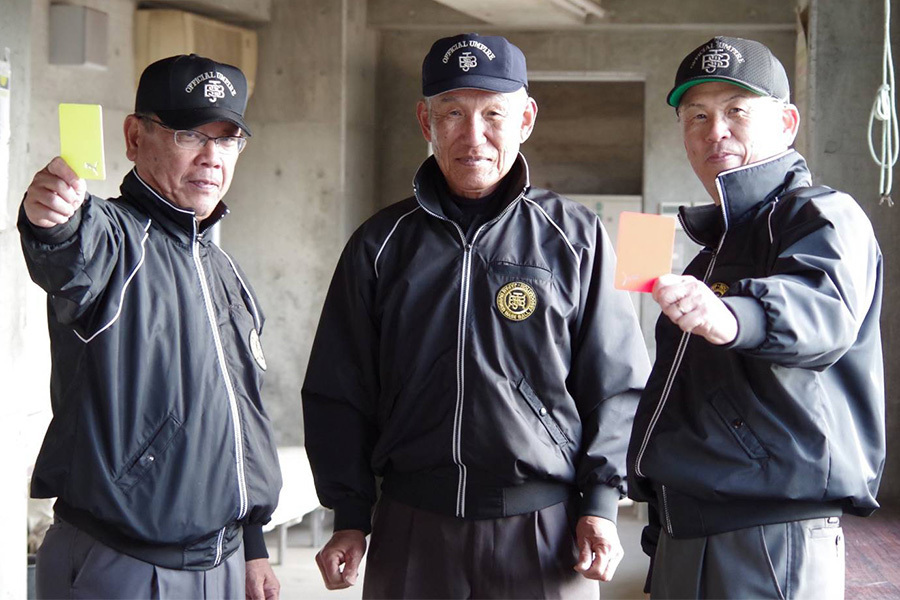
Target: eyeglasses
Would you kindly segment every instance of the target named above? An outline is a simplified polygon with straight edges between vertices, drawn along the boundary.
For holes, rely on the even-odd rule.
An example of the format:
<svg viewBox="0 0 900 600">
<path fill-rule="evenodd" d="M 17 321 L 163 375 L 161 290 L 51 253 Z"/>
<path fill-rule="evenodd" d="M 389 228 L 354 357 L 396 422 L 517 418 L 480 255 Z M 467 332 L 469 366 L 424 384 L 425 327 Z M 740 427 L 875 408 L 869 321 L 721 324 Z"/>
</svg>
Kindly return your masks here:
<svg viewBox="0 0 900 600">
<path fill-rule="evenodd" d="M 226 154 L 233 154 L 242 152 L 246 145 L 247 139 L 241 136 L 229 136 L 213 137 L 195 130 L 176 130 L 153 118 L 142 115 L 136 115 L 141 119 L 153 122 L 163 128 L 173 132 L 175 144 L 183 149 L 196 150 L 203 148 L 208 142 L 212 141 L 219 151 Z"/>
</svg>

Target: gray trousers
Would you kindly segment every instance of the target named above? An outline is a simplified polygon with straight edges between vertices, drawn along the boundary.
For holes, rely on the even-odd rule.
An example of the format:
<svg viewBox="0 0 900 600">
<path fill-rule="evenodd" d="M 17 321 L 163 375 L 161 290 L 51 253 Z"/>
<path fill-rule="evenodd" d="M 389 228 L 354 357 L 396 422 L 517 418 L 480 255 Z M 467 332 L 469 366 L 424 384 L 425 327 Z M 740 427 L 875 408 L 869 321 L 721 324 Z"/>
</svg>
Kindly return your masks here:
<svg viewBox="0 0 900 600">
<path fill-rule="evenodd" d="M 759 526 L 701 538 L 673 539 L 662 531 L 654 560 L 651 584 L 651 599 L 692 598 L 730 598 L 822 600 L 843 600 L 845 564 L 843 534 L 838 517 L 830 517 Z"/>
<path fill-rule="evenodd" d="M 220 565 L 207 571 L 187 571 L 162 568 L 118 552 L 57 517 L 37 553 L 35 574 L 36 598 L 41 599 L 220 599 L 245 599 L 245 566 L 243 554 L 243 545 Z"/>
<path fill-rule="evenodd" d="M 363 598 L 573 598 L 588 600 L 599 598 L 599 582 L 586 579 L 573 569 L 578 556 L 574 540 L 575 515 L 563 502 L 529 514 L 487 520 L 465 520 L 404 506 L 382 495 L 376 507 L 369 551 L 366 559 Z"/>
</svg>

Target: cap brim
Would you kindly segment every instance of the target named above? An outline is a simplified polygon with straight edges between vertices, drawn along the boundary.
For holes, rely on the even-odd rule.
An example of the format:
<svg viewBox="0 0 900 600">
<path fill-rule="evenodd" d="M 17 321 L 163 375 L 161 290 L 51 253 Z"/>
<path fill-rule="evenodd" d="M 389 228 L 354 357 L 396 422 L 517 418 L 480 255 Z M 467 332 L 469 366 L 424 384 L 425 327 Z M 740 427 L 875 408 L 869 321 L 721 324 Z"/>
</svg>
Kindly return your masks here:
<svg viewBox="0 0 900 600">
<path fill-rule="evenodd" d="M 476 89 L 504 93 L 511 93 L 527 86 L 524 82 L 494 77 L 474 75 L 466 75 L 442 80 L 423 87 L 423 96 L 430 97 L 449 91 L 459 89 Z"/>
<path fill-rule="evenodd" d="M 155 113 L 164 124 L 175 129 L 191 129 L 209 123 L 222 121 L 234 124 L 249 138 L 252 134 L 241 116 L 233 111 L 222 108 L 209 107 L 211 108 L 155 111 Z"/>
<path fill-rule="evenodd" d="M 763 90 L 731 78 L 723 77 L 697 77 L 699 78 L 690 79 L 671 90 L 667 97 L 667 103 L 671 106 L 677 108 L 684 93 L 690 88 L 701 83 L 712 82 L 725 82 L 742 88 L 762 96 L 770 96 L 769 93 Z"/>
</svg>

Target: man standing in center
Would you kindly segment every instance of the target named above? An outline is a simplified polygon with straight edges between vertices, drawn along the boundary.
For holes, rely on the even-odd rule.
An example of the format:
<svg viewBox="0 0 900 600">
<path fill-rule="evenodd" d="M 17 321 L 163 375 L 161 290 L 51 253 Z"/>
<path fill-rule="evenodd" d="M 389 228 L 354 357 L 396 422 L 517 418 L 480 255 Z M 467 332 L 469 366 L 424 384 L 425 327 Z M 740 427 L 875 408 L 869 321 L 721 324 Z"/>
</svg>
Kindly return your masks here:
<svg viewBox="0 0 900 600">
<path fill-rule="evenodd" d="M 517 151 L 533 130 L 538 105 L 528 96 L 525 57 L 504 38 L 466 34 L 436 41 L 423 63 L 423 99 L 417 105 L 418 122 L 433 151 L 415 175 L 413 196 L 376 214 L 355 232 L 340 259 L 323 310 L 303 389 L 306 445 L 321 502 L 335 511 L 335 534 L 316 558 L 327 587 L 333 590 L 355 584 L 368 533 L 372 533 L 363 593 L 364 598 L 599 597 L 598 579 L 609 580 L 623 554 L 615 526 L 618 499 L 624 494 L 625 452 L 638 397 L 649 372 L 649 361 L 629 296 L 613 288 L 614 253 L 600 220 L 593 212 L 550 191 L 530 187 L 526 159 Z M 375 519 L 376 477 L 382 478 Z"/>
</svg>

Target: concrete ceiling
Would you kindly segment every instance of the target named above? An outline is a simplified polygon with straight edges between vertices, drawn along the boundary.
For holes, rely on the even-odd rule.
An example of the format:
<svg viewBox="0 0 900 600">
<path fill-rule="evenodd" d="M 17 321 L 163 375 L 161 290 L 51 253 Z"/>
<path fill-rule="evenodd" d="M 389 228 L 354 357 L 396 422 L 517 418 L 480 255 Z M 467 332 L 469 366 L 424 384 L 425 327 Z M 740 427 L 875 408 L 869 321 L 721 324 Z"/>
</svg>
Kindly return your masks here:
<svg viewBox="0 0 900 600">
<path fill-rule="evenodd" d="M 367 23 L 372 28 L 386 30 L 450 30 L 488 32 L 492 31 L 589 30 L 674 30 L 715 29 L 728 33 L 731 28 L 746 33 L 754 31 L 794 30 L 797 22 L 797 0 L 656 0 L 367 0 Z M 573 6 L 575 1 L 597 12 L 579 13 L 562 8 L 563 3 Z"/>
<path fill-rule="evenodd" d="M 539 26 L 543 27 L 584 25 L 590 18 L 601 18 L 605 15 L 598 0 L 492 0 L 488 3 L 484 0 L 434 0 L 437 2 L 462 13 L 489 24 L 519 27 L 524 26 Z"/>
</svg>

